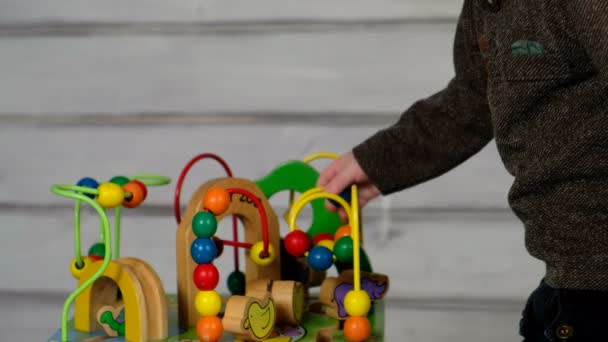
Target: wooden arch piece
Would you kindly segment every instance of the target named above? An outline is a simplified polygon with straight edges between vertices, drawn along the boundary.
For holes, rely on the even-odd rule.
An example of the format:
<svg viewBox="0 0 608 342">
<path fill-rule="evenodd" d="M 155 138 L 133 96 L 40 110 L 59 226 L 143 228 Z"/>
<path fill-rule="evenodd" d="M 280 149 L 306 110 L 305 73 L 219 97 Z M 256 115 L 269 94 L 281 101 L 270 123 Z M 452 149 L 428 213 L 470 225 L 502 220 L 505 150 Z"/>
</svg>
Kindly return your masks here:
<svg viewBox="0 0 608 342">
<path fill-rule="evenodd" d="M 198 290 L 193 281 L 192 276 L 196 265 L 190 254 L 191 245 L 195 238 L 191 225 L 194 215 L 202 209 L 202 201 L 205 194 L 210 187 L 220 187 L 225 189 L 234 188 L 241 188 L 248 191 L 258 197 L 264 208 L 267 218 L 268 226 L 269 242 L 277 253 L 275 259 L 269 266 L 258 266 L 247 256 L 245 268 L 247 282 L 262 278 L 266 278 L 274 280 L 280 279 L 280 233 L 278 220 L 267 199 L 257 185 L 250 180 L 238 178 L 219 178 L 207 182 L 198 188 L 191 198 L 184 213 L 182 221 L 178 227 L 176 235 L 177 269 L 178 288 L 179 326 L 184 327 L 194 327 L 200 317 L 195 308 L 195 296 Z M 241 194 L 232 194 L 231 203 L 226 213 L 218 217 L 218 221 L 225 216 L 235 214 L 242 219 L 245 229 L 245 241 L 252 244 L 263 240 L 262 228 L 259 211 L 251 201 L 247 201 Z M 224 273 L 220 270 L 220 274 L 225 279 L 229 272 Z M 230 234 L 221 234 L 225 237 Z"/>
<path fill-rule="evenodd" d="M 110 262 L 100 278 L 95 281 L 92 286 L 87 287 L 76 299 L 75 303 L 74 326 L 76 330 L 87 332 L 97 330 L 102 328 L 97 321 L 97 313 L 104 305 L 117 305 L 117 289 L 122 292 L 125 311 L 125 340 L 130 341 L 145 341 L 167 338 L 167 308 L 165 294 L 158 276 L 151 267 L 140 260 L 134 259 L 119 260 Z M 83 273 L 79 280 L 79 285 L 81 285 L 98 271 L 103 262 L 99 261 L 90 265 Z"/>
</svg>

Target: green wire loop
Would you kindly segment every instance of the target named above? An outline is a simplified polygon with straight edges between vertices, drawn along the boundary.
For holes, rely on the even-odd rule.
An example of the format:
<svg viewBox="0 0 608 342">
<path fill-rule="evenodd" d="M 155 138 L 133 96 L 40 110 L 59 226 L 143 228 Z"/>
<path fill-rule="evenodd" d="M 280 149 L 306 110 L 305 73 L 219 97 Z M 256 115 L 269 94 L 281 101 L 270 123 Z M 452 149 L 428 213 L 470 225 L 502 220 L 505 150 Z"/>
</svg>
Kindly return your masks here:
<svg viewBox="0 0 608 342">
<path fill-rule="evenodd" d="M 75 298 L 79 295 L 89 286 L 102 276 L 110 262 L 111 248 L 109 239 L 106 240 L 105 247 L 105 254 L 103 262 L 101 266 L 94 275 L 85 281 L 85 282 L 69 295 L 64 304 L 62 312 L 61 335 L 62 341 L 67 342 L 68 340 L 68 319 L 69 309 Z M 103 208 L 94 200 L 82 194 L 73 192 L 75 186 L 56 185 L 51 188 L 51 191 L 57 195 L 77 200 L 77 202 L 84 201 L 91 205 L 98 213 L 100 218 L 102 231 L 103 236 L 110 236 L 110 225 L 109 220 Z M 79 224 L 75 225 L 75 227 L 78 237 L 80 236 L 79 232 L 80 228 Z M 81 266 L 82 264 L 82 258 L 80 258 Z M 80 203 L 76 204 L 79 208 Z"/>
<path fill-rule="evenodd" d="M 157 186 L 166 185 L 170 183 L 171 179 L 168 177 L 159 175 L 143 173 L 138 174 L 134 175 L 129 179 L 134 180 L 138 180 L 148 186 Z"/>
<path fill-rule="evenodd" d="M 115 208 L 115 220 L 114 247 L 114 252 L 113 259 L 115 260 L 119 258 L 120 258 L 120 240 L 121 242 L 120 236 L 121 220 L 122 208 L 119 206 Z"/>
</svg>

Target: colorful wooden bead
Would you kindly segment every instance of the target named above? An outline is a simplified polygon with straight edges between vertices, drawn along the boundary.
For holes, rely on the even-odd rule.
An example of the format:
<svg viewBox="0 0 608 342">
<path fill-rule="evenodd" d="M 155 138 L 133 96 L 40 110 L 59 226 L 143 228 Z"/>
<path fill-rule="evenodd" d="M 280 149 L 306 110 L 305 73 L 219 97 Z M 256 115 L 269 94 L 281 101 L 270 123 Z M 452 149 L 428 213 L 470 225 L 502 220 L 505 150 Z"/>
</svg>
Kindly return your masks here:
<svg viewBox="0 0 608 342">
<path fill-rule="evenodd" d="M 98 255 L 88 255 L 89 259 L 93 262 L 103 260 L 104 258 Z"/>
<path fill-rule="evenodd" d="M 219 281 L 219 272 L 216 267 L 212 264 L 199 264 L 195 269 L 193 273 L 193 280 L 198 289 L 202 291 L 209 291 L 215 289 Z"/>
<path fill-rule="evenodd" d="M 132 180 L 129 182 L 133 183 L 138 184 L 140 185 L 144 192 L 143 194 L 144 200 L 147 198 L 148 190 L 147 192 L 147 187 L 142 181 L 136 180 Z"/>
<path fill-rule="evenodd" d="M 130 208 L 134 208 L 140 205 L 144 201 L 147 191 L 145 186 L 143 183 L 136 181 L 130 181 L 122 187 L 125 192 L 129 192 L 131 195 L 130 197 L 126 197 L 122 203 L 124 207 Z"/>
<path fill-rule="evenodd" d="M 268 251 L 267 255 L 264 255 L 264 246 L 263 241 L 259 241 L 252 246 L 250 250 L 250 256 L 252 260 L 257 264 L 261 266 L 265 266 L 269 265 L 275 260 L 276 254 L 273 246 L 271 245 L 268 246 Z"/>
<path fill-rule="evenodd" d="M 97 202 L 104 208 L 113 208 L 117 207 L 123 203 L 124 197 L 124 191 L 121 186 L 114 183 L 107 182 L 99 185 L 97 189 L 99 193 L 97 198 Z"/>
<path fill-rule="evenodd" d="M 208 316 L 206 317 L 201 317 L 197 322 L 197 333 L 198 339 L 202 342 L 218 342 L 222 336 L 223 332 L 223 327 L 222 322 L 220 318 L 216 316 Z"/>
<path fill-rule="evenodd" d="M 334 235 L 334 241 L 336 241 L 336 242 L 341 238 L 345 236 L 350 236 L 351 234 L 351 229 L 349 225 L 345 225 L 336 230 L 336 231 Z"/>
<path fill-rule="evenodd" d="M 228 208 L 230 204 L 230 195 L 225 189 L 217 187 L 211 187 L 206 193 L 203 199 L 203 207 L 211 212 L 217 216 L 224 214 Z"/>
<path fill-rule="evenodd" d="M 201 291 L 196 294 L 195 301 L 195 307 L 198 313 L 202 316 L 216 316 L 220 312 L 222 305 L 222 301 L 220 296 L 218 292 L 214 290 L 209 291 Z"/>
<path fill-rule="evenodd" d="M 317 246 L 321 246 L 325 247 L 331 251 L 333 252 L 334 246 L 334 241 L 332 240 L 322 240 L 318 242 Z"/>
<path fill-rule="evenodd" d="M 337 240 L 334 245 L 333 252 L 337 259 L 339 261 L 343 263 L 350 263 L 353 258 L 353 250 L 354 250 L 352 237 L 348 236 L 344 236 Z"/>
<path fill-rule="evenodd" d="M 98 188 L 99 184 L 96 180 L 90 177 L 86 177 L 79 180 L 76 185 L 78 186 L 96 189 Z M 83 194 L 91 199 L 95 198 L 95 194 Z"/>
<path fill-rule="evenodd" d="M 191 248 L 191 255 L 194 261 L 198 264 L 207 264 L 212 262 L 215 258 L 217 254 L 217 249 L 215 243 L 210 239 L 204 239 L 198 238 L 193 241 Z"/>
<path fill-rule="evenodd" d="M 88 255 L 91 256 L 93 255 L 101 257 L 103 259 L 105 256 L 105 244 L 100 242 L 94 244 L 89 248 L 88 253 Z"/>
<path fill-rule="evenodd" d="M 232 295 L 244 295 L 245 293 L 245 284 L 246 280 L 245 275 L 243 272 L 239 271 L 233 271 L 229 276 L 227 280 L 228 289 L 229 289 Z"/>
<path fill-rule="evenodd" d="M 313 237 L 313 244 L 316 245 L 321 241 L 324 240 L 329 240 L 333 241 L 334 240 L 334 236 L 332 234 L 326 233 L 319 233 Z"/>
<path fill-rule="evenodd" d="M 89 258 L 85 256 L 86 257 L 82 257 L 82 263 L 81 265 L 77 265 L 77 260 L 75 257 L 72 261 L 70 265 L 70 271 L 74 278 L 78 280 L 88 266 L 91 262 Z"/>
<path fill-rule="evenodd" d="M 200 238 L 209 238 L 216 234 L 217 228 L 217 221 L 216 217 L 213 213 L 206 211 L 198 211 L 194 216 L 192 222 L 192 228 L 195 235 Z"/>
<path fill-rule="evenodd" d="M 122 187 L 130 181 L 129 178 L 124 176 L 119 175 L 111 178 L 109 182 L 116 184 Z"/>
<path fill-rule="evenodd" d="M 367 292 L 363 290 L 350 290 L 346 295 L 344 299 L 344 307 L 349 316 L 366 316 L 370 309 L 371 305 L 371 300 Z"/>
<path fill-rule="evenodd" d="M 324 271 L 328 269 L 332 266 L 333 262 L 333 254 L 328 248 L 321 246 L 315 246 L 309 251 L 307 259 L 308 265 L 312 268 L 318 271 Z"/>
<path fill-rule="evenodd" d="M 301 230 L 294 230 L 286 235 L 284 241 L 284 245 L 286 249 L 289 254 L 295 257 L 301 257 L 310 249 L 311 245 L 310 237 L 306 233 Z"/>
<path fill-rule="evenodd" d="M 371 326 L 369 321 L 367 317 L 357 316 L 351 316 L 346 319 L 344 323 L 344 337 L 350 342 L 359 342 L 366 341 L 370 337 L 371 333 Z"/>
</svg>

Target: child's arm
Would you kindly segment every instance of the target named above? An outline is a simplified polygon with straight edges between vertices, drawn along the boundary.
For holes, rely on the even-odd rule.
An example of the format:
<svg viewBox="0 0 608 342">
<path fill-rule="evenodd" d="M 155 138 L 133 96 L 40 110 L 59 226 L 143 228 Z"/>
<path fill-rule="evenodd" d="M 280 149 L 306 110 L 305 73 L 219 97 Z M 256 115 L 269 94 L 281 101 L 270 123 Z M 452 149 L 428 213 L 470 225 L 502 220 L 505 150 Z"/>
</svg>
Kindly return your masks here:
<svg viewBox="0 0 608 342">
<path fill-rule="evenodd" d="M 441 175 L 464 161 L 482 149 L 493 138 L 493 130 L 486 95 L 486 78 L 484 66 L 471 20 L 471 1 L 466 1 L 458 24 L 454 46 L 454 59 L 456 75 L 444 90 L 426 99 L 419 101 L 406 111 L 395 125 L 379 132 L 353 149 L 354 156 L 373 184 L 377 186 L 383 194 L 391 193 Z"/>
</svg>

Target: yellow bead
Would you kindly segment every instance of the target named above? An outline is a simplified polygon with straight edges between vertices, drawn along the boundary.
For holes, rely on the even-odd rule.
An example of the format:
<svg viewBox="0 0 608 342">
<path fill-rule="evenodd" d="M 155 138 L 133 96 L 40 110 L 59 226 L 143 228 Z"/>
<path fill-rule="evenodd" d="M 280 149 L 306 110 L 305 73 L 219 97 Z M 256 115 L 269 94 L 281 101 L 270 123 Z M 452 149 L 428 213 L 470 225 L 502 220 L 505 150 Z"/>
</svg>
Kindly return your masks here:
<svg viewBox="0 0 608 342">
<path fill-rule="evenodd" d="M 120 206 L 124 200 L 124 191 L 120 185 L 113 183 L 107 182 L 99 185 L 98 188 L 99 195 L 98 193 L 97 201 L 102 207 L 107 208 L 114 208 Z"/>
<path fill-rule="evenodd" d="M 366 316 L 370 309 L 371 305 L 371 301 L 369 296 L 367 292 L 363 290 L 350 290 L 347 294 L 344 300 L 344 305 L 345 309 L 349 316 Z"/>
<path fill-rule="evenodd" d="M 273 247 L 270 243 L 268 247 L 268 255 L 264 257 L 261 256 L 264 250 L 263 241 L 259 241 L 252 246 L 250 250 L 250 257 L 257 265 L 264 266 L 270 265 L 274 260 L 276 255 Z"/>
<path fill-rule="evenodd" d="M 87 267 L 91 264 L 92 260 L 89 259 L 89 257 L 83 256 L 82 259 L 83 264 L 79 268 L 76 264 L 77 262 L 76 258 L 73 259 L 70 266 L 70 271 L 74 278 L 78 280 Z"/>
<path fill-rule="evenodd" d="M 318 242 L 317 245 L 320 246 L 326 247 L 328 249 L 333 252 L 333 250 L 335 242 L 331 240 L 322 240 Z"/>
<path fill-rule="evenodd" d="M 218 292 L 214 290 L 209 291 L 201 291 L 196 294 L 195 301 L 195 307 L 198 312 L 201 316 L 215 316 L 221 311 L 222 305 L 222 301 L 220 296 Z"/>
</svg>

